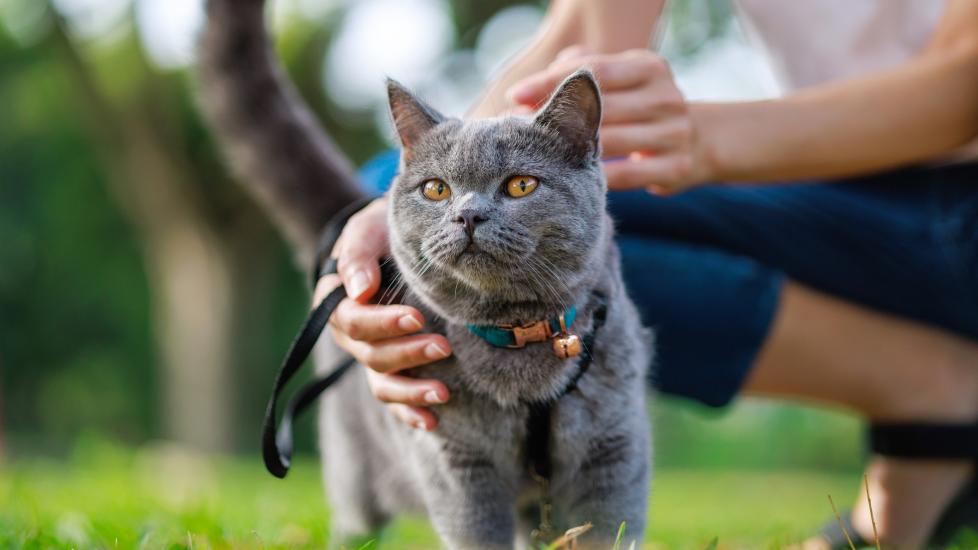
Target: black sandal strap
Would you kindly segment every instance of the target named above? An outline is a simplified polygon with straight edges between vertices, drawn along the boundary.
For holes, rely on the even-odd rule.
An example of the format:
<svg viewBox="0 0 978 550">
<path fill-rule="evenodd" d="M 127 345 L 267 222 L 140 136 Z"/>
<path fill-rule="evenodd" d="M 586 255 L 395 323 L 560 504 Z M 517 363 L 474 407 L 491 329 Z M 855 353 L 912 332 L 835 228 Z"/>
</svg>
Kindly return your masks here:
<svg viewBox="0 0 978 550">
<path fill-rule="evenodd" d="M 851 548 L 849 542 L 850 538 L 856 549 L 870 545 L 855 529 L 852 521 L 851 512 L 847 511 L 841 515 L 841 526 L 838 519 L 833 518 L 826 523 L 819 532 L 819 536 L 825 540 L 829 549 L 834 550 L 848 550 Z M 849 539 L 845 536 L 847 532 Z"/>
<path fill-rule="evenodd" d="M 978 423 L 957 424 L 956 423 L 892 423 L 872 425 L 869 430 L 870 448 L 875 453 L 890 457 L 912 459 L 971 459 L 978 460 Z"/>
</svg>

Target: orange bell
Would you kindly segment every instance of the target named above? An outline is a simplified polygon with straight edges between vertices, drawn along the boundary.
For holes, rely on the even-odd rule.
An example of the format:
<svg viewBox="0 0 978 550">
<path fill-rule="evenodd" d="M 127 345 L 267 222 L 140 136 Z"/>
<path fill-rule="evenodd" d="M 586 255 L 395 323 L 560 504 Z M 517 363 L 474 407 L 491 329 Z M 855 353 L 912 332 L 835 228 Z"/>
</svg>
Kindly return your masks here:
<svg viewBox="0 0 978 550">
<path fill-rule="evenodd" d="M 553 349 L 556 356 L 562 359 L 572 358 L 578 356 L 581 352 L 581 340 L 577 335 L 569 333 L 558 333 L 553 340 Z"/>
</svg>

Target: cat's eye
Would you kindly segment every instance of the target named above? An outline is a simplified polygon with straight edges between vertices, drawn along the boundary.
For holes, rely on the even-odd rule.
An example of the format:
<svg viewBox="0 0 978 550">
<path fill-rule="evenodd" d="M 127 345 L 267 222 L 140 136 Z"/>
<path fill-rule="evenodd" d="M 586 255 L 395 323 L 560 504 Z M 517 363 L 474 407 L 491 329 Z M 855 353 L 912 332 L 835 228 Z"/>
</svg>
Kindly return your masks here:
<svg viewBox="0 0 978 550">
<path fill-rule="evenodd" d="M 422 188 L 422 192 L 425 197 L 433 201 L 442 201 L 448 199 L 451 195 L 451 188 L 444 181 L 437 179 L 432 179 L 425 182 Z"/>
<path fill-rule="evenodd" d="M 506 193 L 512 197 L 517 198 L 525 196 L 533 192 L 537 187 L 539 183 L 538 179 L 532 176 L 517 176 L 510 178 L 506 185 Z"/>
</svg>

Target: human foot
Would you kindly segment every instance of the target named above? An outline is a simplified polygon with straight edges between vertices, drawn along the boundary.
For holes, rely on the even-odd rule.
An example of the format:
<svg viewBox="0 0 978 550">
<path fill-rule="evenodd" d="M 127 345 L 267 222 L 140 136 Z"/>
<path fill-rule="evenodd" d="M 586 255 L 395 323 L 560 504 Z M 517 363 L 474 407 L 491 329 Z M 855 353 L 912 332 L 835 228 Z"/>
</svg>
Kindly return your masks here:
<svg viewBox="0 0 978 550">
<path fill-rule="evenodd" d="M 891 548 L 920 548 L 924 546 L 942 514 L 974 475 L 973 463 L 968 461 L 941 460 L 927 461 L 899 459 L 877 456 L 871 460 L 866 470 L 872 507 L 872 518 L 870 514 L 870 500 L 867 496 L 865 485 L 861 490 L 851 513 L 853 527 L 857 534 L 867 541 L 874 541 L 873 517 L 881 541 Z"/>
<path fill-rule="evenodd" d="M 875 455 L 866 468 L 866 483 L 862 485 L 850 515 L 849 528 L 854 539 L 874 542 L 877 536 L 889 548 L 922 548 L 929 540 L 942 516 L 952 502 L 978 473 L 973 441 L 970 453 L 960 450 L 976 437 L 968 434 L 940 433 L 942 424 L 964 426 L 973 425 L 978 419 L 978 357 L 974 345 L 967 343 L 957 350 L 969 352 L 954 354 L 953 360 L 935 367 L 934 376 L 927 387 L 902 403 L 903 409 L 895 408 L 891 418 L 881 419 L 884 424 L 903 424 L 893 429 L 875 429 L 872 444 Z M 823 538 L 808 540 L 803 549 L 828 548 Z M 930 422 L 939 426 L 920 425 L 908 432 L 907 424 Z M 945 443 L 953 448 L 946 452 Z"/>
</svg>

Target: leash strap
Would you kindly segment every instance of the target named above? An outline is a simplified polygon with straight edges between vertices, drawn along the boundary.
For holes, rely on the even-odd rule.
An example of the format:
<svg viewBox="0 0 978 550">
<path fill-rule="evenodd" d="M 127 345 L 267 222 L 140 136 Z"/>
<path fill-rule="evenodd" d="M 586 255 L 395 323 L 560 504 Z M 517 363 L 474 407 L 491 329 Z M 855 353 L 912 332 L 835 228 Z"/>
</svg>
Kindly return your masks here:
<svg viewBox="0 0 978 550">
<path fill-rule="evenodd" d="M 319 395 L 343 376 L 354 363 L 354 358 L 347 356 L 331 371 L 324 376 L 316 377 L 301 387 L 285 406 L 280 423 L 276 425 L 275 419 L 278 400 L 286 384 L 292 379 L 309 356 L 335 309 L 347 295 L 345 288 L 340 286 L 330 292 L 323 301 L 312 310 L 291 345 L 276 374 L 271 395 L 266 406 L 262 430 L 262 455 L 267 470 L 276 477 L 284 478 L 289 471 L 294 444 L 292 427 L 294 419 L 311 405 Z M 341 210 L 325 227 L 319 244 L 313 279 L 313 286 L 324 275 L 336 272 L 336 262 L 329 257 L 334 246 L 348 220 L 372 200 L 362 199 Z"/>
</svg>

